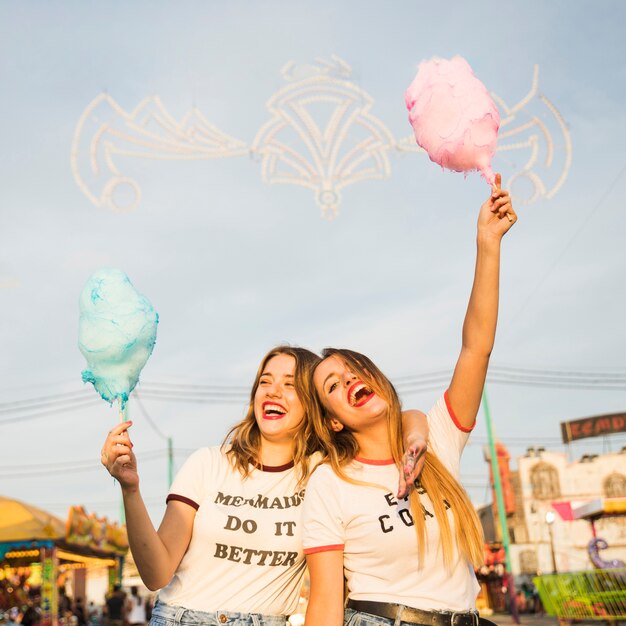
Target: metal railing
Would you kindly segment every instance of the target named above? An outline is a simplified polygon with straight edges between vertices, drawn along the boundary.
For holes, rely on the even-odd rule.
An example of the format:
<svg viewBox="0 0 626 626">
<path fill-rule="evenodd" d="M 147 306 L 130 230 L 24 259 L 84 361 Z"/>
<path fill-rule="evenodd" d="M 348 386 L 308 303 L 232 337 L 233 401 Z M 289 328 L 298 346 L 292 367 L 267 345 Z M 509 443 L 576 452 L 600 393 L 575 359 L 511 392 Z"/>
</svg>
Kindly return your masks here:
<svg viewBox="0 0 626 626">
<path fill-rule="evenodd" d="M 563 620 L 590 620 L 609 621 L 626 620 L 626 567 L 616 569 L 600 569 L 577 572 L 571 572 L 538 576 L 534 580 L 546 612 Z"/>
</svg>

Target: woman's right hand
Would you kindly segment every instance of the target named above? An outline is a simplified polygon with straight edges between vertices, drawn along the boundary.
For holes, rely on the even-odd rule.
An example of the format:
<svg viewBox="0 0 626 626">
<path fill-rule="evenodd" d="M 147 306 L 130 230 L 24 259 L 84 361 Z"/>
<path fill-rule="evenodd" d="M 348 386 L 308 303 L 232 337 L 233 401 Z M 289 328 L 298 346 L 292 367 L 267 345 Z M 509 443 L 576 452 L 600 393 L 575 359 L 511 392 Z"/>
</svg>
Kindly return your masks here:
<svg viewBox="0 0 626 626">
<path fill-rule="evenodd" d="M 120 484 L 122 490 L 128 490 L 132 491 L 138 489 L 139 484 L 139 480 L 136 457 L 132 450 L 133 446 L 129 436 L 128 430 L 132 425 L 132 421 L 127 421 L 119 424 L 112 429 L 108 434 L 101 451 L 101 461 L 108 471 Z"/>
</svg>

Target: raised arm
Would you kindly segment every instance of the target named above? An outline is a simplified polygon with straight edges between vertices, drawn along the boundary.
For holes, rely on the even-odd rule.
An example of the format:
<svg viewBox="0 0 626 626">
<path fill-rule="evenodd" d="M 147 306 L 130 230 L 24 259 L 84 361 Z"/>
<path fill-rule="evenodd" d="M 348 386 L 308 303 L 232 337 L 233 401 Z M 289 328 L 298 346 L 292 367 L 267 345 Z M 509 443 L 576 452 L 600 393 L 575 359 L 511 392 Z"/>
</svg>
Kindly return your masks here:
<svg viewBox="0 0 626 626">
<path fill-rule="evenodd" d="M 490 196 L 481 207 L 477 227 L 477 253 L 473 285 L 463 326 L 462 347 L 448 392 L 448 398 L 460 425 L 466 428 L 472 428 L 480 404 L 490 356 L 494 344 L 498 312 L 500 257 L 501 239 L 517 220 L 508 192 L 501 189 L 501 177 L 498 173 Z"/>
<path fill-rule="evenodd" d="M 196 511 L 185 503 L 170 500 L 158 531 L 154 528 L 139 490 L 139 478 L 136 458 L 132 450 L 133 445 L 128 434 L 128 429 L 133 422 L 123 422 L 111 430 L 102 449 L 102 463 L 121 486 L 123 498 L 130 549 L 144 584 L 152 591 L 159 589 L 168 584 L 187 549 L 191 538 Z"/>
</svg>

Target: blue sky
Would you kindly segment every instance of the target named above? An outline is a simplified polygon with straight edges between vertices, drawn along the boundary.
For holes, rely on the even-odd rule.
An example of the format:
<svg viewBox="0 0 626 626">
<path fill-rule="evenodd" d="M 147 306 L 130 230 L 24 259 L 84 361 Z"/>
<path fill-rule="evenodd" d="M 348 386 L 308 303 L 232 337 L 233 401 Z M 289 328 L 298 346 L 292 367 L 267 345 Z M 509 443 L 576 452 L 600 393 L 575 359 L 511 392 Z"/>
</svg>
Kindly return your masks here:
<svg viewBox="0 0 626 626">
<path fill-rule="evenodd" d="M 289 60 L 301 65 L 338 55 L 353 68 L 351 80 L 374 99 L 371 111 L 397 139 L 410 134 L 402 97 L 421 59 L 459 54 L 467 58 L 480 80 L 511 105 L 530 90 L 534 64 L 539 65 L 539 92 L 556 106 L 566 123 L 572 140 L 572 165 L 563 187 L 551 198 L 516 206 L 521 219 L 504 241 L 500 325 L 492 363 L 516 367 L 624 373 L 625 184 L 625 47 L 622 30 L 626 9 L 622 2 L 242 2 L 5 2 L 0 5 L 2 99 L 0 103 L 1 168 L 0 205 L 0 423 L 3 451 L 0 493 L 35 503 L 64 517 L 69 504 L 84 503 L 90 511 L 117 516 L 116 486 L 97 468 L 67 472 L 73 462 L 97 461 L 102 441 L 117 415 L 103 403 L 24 420 L 6 403 L 81 391 L 82 357 L 77 348 L 78 294 L 90 274 L 101 266 L 119 266 L 154 304 L 161 317 L 156 349 L 141 378 L 146 382 L 249 385 L 261 355 L 283 340 L 315 349 L 337 344 L 366 352 L 393 378 L 452 368 L 456 359 L 473 266 L 476 212 L 488 190 L 481 177 L 444 173 L 422 155 L 389 153 L 391 175 L 385 180 L 362 182 L 343 189 L 340 215 L 332 223 L 321 219 L 312 191 L 300 187 L 265 184 L 259 159 L 247 157 L 189 161 L 119 157 L 116 166 L 141 187 L 141 202 L 133 212 L 119 213 L 94 206 L 76 184 L 69 164 L 72 142 L 79 119 L 91 101 L 104 91 L 127 112 L 154 94 L 178 121 L 194 106 L 217 128 L 249 145 L 270 116 L 265 102 L 286 84 L 279 71 Z M 497 432 L 515 456 L 534 443 L 557 444 L 561 420 L 624 410 L 623 390 L 545 388 L 492 384 L 488 390 Z M 160 430 L 173 436 L 178 466 L 195 446 L 216 444 L 243 412 L 241 405 L 203 405 L 147 400 L 143 404 Z M 143 489 L 153 515 L 159 518 L 166 486 L 164 442 L 131 403 L 139 454 L 156 453 L 141 466 Z M 463 460 L 466 483 L 475 502 L 486 501 L 487 470 L 482 457 L 483 423 Z M 563 140 L 547 110 L 537 99 L 519 115 L 519 124 L 539 115 L 549 126 L 555 142 L 555 165 L 540 172 L 550 185 L 564 161 Z M 493 162 L 506 179 L 521 169 L 525 154 L 499 152 Z M 443 387 L 402 397 L 406 406 L 428 409 Z M 77 161 L 85 169 L 89 154 L 83 149 Z M 601 450 L 602 442 L 590 441 L 585 449 Z"/>
</svg>

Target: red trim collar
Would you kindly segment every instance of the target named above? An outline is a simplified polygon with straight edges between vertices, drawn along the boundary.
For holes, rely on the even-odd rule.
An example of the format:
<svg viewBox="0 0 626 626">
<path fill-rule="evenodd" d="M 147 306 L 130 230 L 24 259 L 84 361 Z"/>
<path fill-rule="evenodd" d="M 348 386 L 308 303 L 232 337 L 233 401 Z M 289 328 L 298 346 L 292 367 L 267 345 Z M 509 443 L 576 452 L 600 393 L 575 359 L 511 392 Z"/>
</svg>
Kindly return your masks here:
<svg viewBox="0 0 626 626">
<path fill-rule="evenodd" d="M 354 460 L 364 464 L 376 466 L 383 466 L 392 465 L 396 463 L 393 459 L 377 460 L 368 459 L 358 456 L 354 456 Z"/>
<path fill-rule="evenodd" d="M 268 472 L 280 472 L 285 471 L 294 467 L 294 461 L 292 460 L 287 463 L 283 465 L 278 466 L 274 466 L 264 465 L 257 463 L 254 464 L 255 467 L 261 471 Z"/>
</svg>

